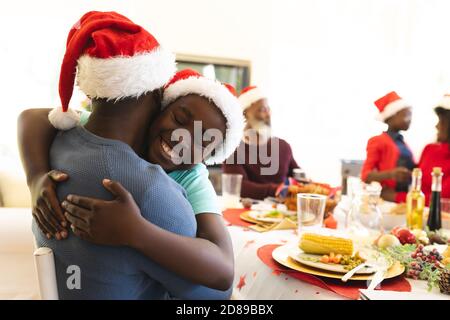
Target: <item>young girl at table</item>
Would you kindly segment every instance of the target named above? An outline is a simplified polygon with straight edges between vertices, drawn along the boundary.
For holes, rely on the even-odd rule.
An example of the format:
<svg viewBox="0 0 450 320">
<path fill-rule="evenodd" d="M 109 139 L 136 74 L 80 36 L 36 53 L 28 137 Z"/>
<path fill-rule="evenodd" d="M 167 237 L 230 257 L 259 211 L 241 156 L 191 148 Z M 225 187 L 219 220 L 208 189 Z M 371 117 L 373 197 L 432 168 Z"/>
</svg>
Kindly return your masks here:
<svg viewBox="0 0 450 320">
<path fill-rule="evenodd" d="M 367 144 L 367 155 L 362 170 L 361 176 L 363 181 L 367 183 L 374 181 L 380 182 L 383 188 L 381 195 L 385 200 L 399 202 L 404 202 L 406 198 L 411 177 L 411 171 L 415 166 L 415 164 L 411 150 L 405 142 L 401 132 L 409 129 L 412 114 L 411 108 L 397 93 L 393 91 L 374 102 L 379 111 L 377 119 L 387 124 L 388 130 L 377 136 L 370 138 Z"/>
<path fill-rule="evenodd" d="M 19 144 L 28 181 L 46 181 L 42 183 L 29 183 L 32 194 L 43 195 L 33 200 L 33 207 L 37 207 L 43 215 L 40 227 L 50 238 L 53 234 L 58 240 L 68 236 L 65 217 L 71 225 L 72 231 L 83 239 L 99 244 L 108 245 L 128 245 L 138 243 L 136 249 L 172 271 L 194 282 L 220 290 L 227 290 L 232 283 L 234 270 L 233 254 L 231 242 L 222 220 L 221 212 L 214 189 L 208 178 L 208 172 L 204 164 L 221 163 L 233 152 L 240 142 L 243 134 L 244 121 L 233 87 L 203 77 L 193 70 L 184 70 L 177 73 L 165 87 L 162 99 L 162 111 L 149 128 L 146 159 L 152 163 L 158 164 L 178 183 L 186 190 L 186 195 L 196 215 L 198 229 L 196 239 L 183 237 L 162 229 L 157 230 L 161 237 L 156 240 L 148 236 L 155 233 L 155 226 L 146 220 L 142 227 L 142 219 L 136 219 L 140 214 L 140 210 L 128 192 L 117 182 L 106 180 L 102 183 L 116 198 L 113 202 L 73 195 L 69 195 L 62 205 L 66 211 L 63 217 L 55 192 L 55 184 L 47 176 L 57 181 L 63 181 L 68 178 L 65 174 L 57 172 L 41 175 L 33 174 L 32 165 L 49 169 L 48 152 L 56 131 L 51 125 L 55 121 L 51 112 L 47 121 L 47 109 L 29 110 L 23 113 L 19 120 L 19 126 L 24 128 L 32 126 L 38 128 L 26 137 L 19 134 Z M 186 129 L 193 141 L 183 141 L 183 160 L 176 153 L 176 144 L 172 140 L 173 131 L 181 128 Z M 200 121 L 203 128 L 200 141 L 194 141 L 195 122 Z M 208 133 L 207 129 L 218 130 L 224 139 L 205 137 Z M 179 256 L 175 250 L 185 250 L 188 260 L 181 261 L 173 258 Z M 80 116 L 80 125 L 88 123 L 89 113 L 83 111 Z M 34 156 L 26 150 L 35 149 Z M 36 140 L 41 142 L 36 147 Z M 171 195 L 160 195 L 165 198 Z M 186 250 L 190 250 L 191 254 L 187 254 Z M 213 147 L 215 152 L 211 153 Z"/>
<path fill-rule="evenodd" d="M 422 180 L 422 190 L 426 197 L 426 202 L 429 206 L 431 191 L 432 178 L 431 174 L 433 167 L 441 167 L 443 173 L 441 198 L 450 198 L 450 95 L 445 95 L 434 111 L 438 117 L 438 121 L 436 126 L 437 132 L 437 142 L 433 143 L 427 145 L 422 152 L 418 166 L 423 171 Z"/>
</svg>

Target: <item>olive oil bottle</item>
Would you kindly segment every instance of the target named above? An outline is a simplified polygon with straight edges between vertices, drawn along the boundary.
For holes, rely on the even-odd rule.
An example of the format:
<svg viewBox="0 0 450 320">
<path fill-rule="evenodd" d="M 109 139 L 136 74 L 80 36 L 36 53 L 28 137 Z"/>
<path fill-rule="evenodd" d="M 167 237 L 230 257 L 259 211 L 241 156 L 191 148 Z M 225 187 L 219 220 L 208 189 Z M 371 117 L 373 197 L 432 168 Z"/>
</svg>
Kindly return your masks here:
<svg viewBox="0 0 450 320">
<path fill-rule="evenodd" d="M 432 173 L 432 190 L 428 221 L 427 223 L 429 230 L 433 231 L 441 229 L 442 225 L 441 214 L 441 203 L 442 177 L 443 173 L 441 167 L 434 167 Z"/>
<path fill-rule="evenodd" d="M 410 191 L 408 192 L 406 200 L 407 204 L 407 213 L 406 217 L 407 221 L 407 227 L 410 229 L 423 229 L 423 215 L 425 203 L 425 197 L 421 189 L 422 172 L 419 168 L 415 168 L 412 173 L 412 183 Z"/>
</svg>

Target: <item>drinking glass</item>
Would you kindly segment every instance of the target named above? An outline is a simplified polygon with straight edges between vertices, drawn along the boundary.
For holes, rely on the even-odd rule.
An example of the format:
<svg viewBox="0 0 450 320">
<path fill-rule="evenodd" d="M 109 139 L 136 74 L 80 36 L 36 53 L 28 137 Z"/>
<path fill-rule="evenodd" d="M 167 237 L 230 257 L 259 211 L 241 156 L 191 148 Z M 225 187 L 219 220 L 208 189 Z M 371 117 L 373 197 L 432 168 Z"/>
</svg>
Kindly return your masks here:
<svg viewBox="0 0 450 320">
<path fill-rule="evenodd" d="M 242 180 L 242 174 L 222 174 L 222 196 L 225 209 L 226 208 L 240 208 L 240 199 Z"/>
<path fill-rule="evenodd" d="M 304 232 L 313 231 L 321 228 L 323 224 L 324 213 L 326 204 L 327 197 L 325 195 L 298 193 L 297 196 L 297 204 L 298 226 L 298 231 L 299 235 Z"/>
</svg>

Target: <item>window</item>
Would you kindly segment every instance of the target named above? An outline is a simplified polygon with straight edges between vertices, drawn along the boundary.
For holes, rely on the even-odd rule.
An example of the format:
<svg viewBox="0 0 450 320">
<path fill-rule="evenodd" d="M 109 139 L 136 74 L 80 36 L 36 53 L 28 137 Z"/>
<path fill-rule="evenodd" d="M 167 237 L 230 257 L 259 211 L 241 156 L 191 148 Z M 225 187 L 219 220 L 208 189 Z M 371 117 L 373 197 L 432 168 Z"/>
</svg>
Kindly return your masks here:
<svg viewBox="0 0 450 320">
<path fill-rule="evenodd" d="M 180 70 L 188 68 L 194 69 L 206 77 L 210 78 L 233 85 L 238 93 L 245 87 L 249 85 L 250 81 L 250 61 L 233 59 L 197 56 L 193 55 L 177 54 L 177 69 Z"/>
</svg>

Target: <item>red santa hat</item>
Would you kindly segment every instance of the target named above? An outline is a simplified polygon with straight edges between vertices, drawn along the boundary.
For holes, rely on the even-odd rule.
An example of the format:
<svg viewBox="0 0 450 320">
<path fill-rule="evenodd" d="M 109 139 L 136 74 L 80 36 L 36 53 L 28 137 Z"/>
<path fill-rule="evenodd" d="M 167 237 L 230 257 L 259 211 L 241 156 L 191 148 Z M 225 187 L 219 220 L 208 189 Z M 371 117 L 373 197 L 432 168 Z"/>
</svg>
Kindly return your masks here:
<svg viewBox="0 0 450 320">
<path fill-rule="evenodd" d="M 437 105 L 436 108 L 443 108 L 447 110 L 450 110 L 450 94 L 445 94 L 441 100 Z"/>
<path fill-rule="evenodd" d="M 222 113 L 226 119 L 226 132 L 222 144 L 216 147 L 214 155 L 205 160 L 205 164 L 212 164 L 221 163 L 227 159 L 235 150 L 239 145 L 243 135 L 245 123 L 241 109 L 237 98 L 235 89 L 230 84 L 223 84 L 215 80 L 206 78 L 197 72 L 191 69 L 186 69 L 176 73 L 174 77 L 166 84 L 163 95 L 162 104 L 163 109 L 180 97 L 192 94 L 196 94 L 206 98 L 213 102 Z"/>
<path fill-rule="evenodd" d="M 254 103 L 262 99 L 267 99 L 267 96 L 256 86 L 249 86 L 243 89 L 242 89 L 241 93 L 239 97 L 239 101 L 241 105 L 243 111 L 244 111 L 248 108 Z"/>
<path fill-rule="evenodd" d="M 374 102 L 380 113 L 377 116 L 377 120 L 384 121 L 404 109 L 412 107 L 404 101 L 394 90 Z"/>
<path fill-rule="evenodd" d="M 78 124 L 78 117 L 77 113 L 68 109 L 69 103 L 72 96 L 75 76 L 79 87 L 89 98 L 102 98 L 110 100 L 118 100 L 128 97 L 138 97 L 146 93 L 162 87 L 173 75 L 176 69 L 174 55 L 164 50 L 150 33 L 124 16 L 114 12 L 100 12 L 92 11 L 85 14 L 71 29 L 68 36 L 65 53 L 61 68 L 59 83 L 59 91 L 62 107 L 53 110 L 49 115 L 49 120 L 56 128 L 66 130 Z"/>
</svg>

